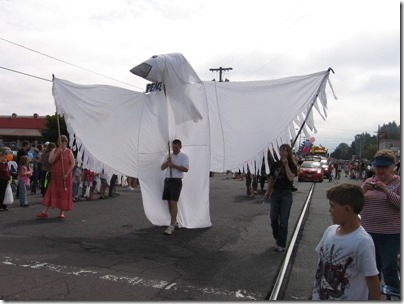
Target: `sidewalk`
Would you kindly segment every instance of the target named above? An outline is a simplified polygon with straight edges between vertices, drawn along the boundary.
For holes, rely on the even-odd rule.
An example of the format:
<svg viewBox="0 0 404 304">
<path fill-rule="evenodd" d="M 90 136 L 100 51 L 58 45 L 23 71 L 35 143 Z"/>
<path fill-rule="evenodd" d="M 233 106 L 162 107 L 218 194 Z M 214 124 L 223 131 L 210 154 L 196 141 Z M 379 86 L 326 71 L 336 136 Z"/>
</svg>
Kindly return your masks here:
<svg viewBox="0 0 404 304">
<path fill-rule="evenodd" d="M 325 180 L 322 184 L 317 183 L 312 199 L 307 220 L 299 242 L 288 283 L 283 300 L 290 301 L 303 300 L 307 300 L 309 294 L 313 283 L 317 266 L 317 256 L 315 249 L 323 234 L 326 228 L 332 224 L 329 212 L 329 206 L 328 201 L 325 196 L 325 190 L 335 185 L 335 182 L 330 183 Z M 347 183 L 361 185 L 363 180 L 352 180 L 342 174 L 341 179 L 336 181 L 338 184 Z"/>
</svg>

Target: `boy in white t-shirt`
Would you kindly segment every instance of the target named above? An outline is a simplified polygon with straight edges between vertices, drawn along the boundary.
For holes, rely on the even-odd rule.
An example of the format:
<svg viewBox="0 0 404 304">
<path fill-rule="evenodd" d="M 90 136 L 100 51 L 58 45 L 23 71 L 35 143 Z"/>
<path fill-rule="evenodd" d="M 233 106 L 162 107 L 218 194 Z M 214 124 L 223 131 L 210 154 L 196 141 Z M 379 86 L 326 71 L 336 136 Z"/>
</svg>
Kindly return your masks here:
<svg viewBox="0 0 404 304">
<path fill-rule="evenodd" d="M 321 240 L 316 249 L 319 259 L 312 294 L 312 300 L 380 300 L 380 284 L 376 264 L 374 244 L 370 236 L 361 225 L 358 215 L 362 209 L 364 202 L 363 190 L 359 186 L 351 184 L 341 184 L 326 191 L 327 199 L 329 199 L 330 208 L 329 211 L 334 224 L 326 229 Z"/>
</svg>

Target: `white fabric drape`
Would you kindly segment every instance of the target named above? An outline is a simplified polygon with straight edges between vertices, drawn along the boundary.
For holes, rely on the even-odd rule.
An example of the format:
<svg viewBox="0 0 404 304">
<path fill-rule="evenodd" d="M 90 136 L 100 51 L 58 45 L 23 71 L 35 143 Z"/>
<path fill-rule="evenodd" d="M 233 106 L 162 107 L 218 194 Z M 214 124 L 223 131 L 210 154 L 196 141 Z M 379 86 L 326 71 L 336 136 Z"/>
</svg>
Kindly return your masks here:
<svg viewBox="0 0 404 304">
<path fill-rule="evenodd" d="M 179 226 L 189 228 L 201 228 L 211 226 L 209 207 L 209 171 L 221 172 L 242 168 L 248 164 L 252 170 L 261 169 L 262 159 L 270 146 L 290 141 L 295 135 L 295 125 L 307 118 L 308 127 L 314 128 L 312 104 L 316 103 L 315 110 L 324 112 L 327 104 L 325 90 L 329 71 L 275 80 L 246 82 L 205 82 L 200 80 L 185 58 L 180 54 L 157 55 L 145 61 L 149 73 L 145 73 L 143 64 L 131 69 L 133 73 L 140 75 L 140 66 L 143 78 L 165 83 L 165 90 L 143 93 L 106 85 L 79 85 L 54 77 L 53 90 L 57 112 L 65 117 L 71 144 L 75 138 L 79 151 L 78 159 L 83 161 L 83 166 L 96 171 L 102 168 L 107 172 L 114 172 L 139 178 L 145 214 L 152 224 L 160 226 L 169 225 L 170 217 L 166 202 L 161 199 L 163 187 L 164 172 L 160 170 L 160 166 L 168 152 L 167 143 L 178 137 L 183 143 L 182 151 L 189 155 L 190 167 L 183 180 L 183 188 L 179 202 Z"/>
</svg>

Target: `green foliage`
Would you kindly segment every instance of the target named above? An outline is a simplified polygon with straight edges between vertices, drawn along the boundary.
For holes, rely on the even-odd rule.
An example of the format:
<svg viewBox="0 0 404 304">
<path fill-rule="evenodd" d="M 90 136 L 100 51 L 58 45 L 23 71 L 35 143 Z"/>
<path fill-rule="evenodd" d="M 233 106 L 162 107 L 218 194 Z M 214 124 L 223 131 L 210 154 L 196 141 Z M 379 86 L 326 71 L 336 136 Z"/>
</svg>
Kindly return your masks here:
<svg viewBox="0 0 404 304">
<path fill-rule="evenodd" d="M 46 118 L 46 122 L 45 129 L 41 130 L 41 134 L 45 141 L 53 142 L 56 144 L 58 141 L 58 128 L 56 115 L 47 115 Z M 68 136 L 68 134 L 64 118 L 59 116 L 60 132 L 61 135 L 65 135 Z"/>
<path fill-rule="evenodd" d="M 370 142 L 369 144 L 365 145 L 362 151 L 362 158 L 364 158 L 368 160 L 372 160 L 378 149 L 377 143 L 377 139 L 376 141 Z"/>
<path fill-rule="evenodd" d="M 400 126 L 396 126 L 398 125 L 394 121 L 387 124 L 385 124 L 381 127 L 380 128 L 378 132 L 379 138 L 380 139 L 400 139 L 401 132 L 400 131 Z"/>
<path fill-rule="evenodd" d="M 334 158 L 338 159 L 342 159 L 346 160 L 351 159 L 352 155 L 351 148 L 345 143 L 340 143 L 338 147 L 336 148 L 334 152 L 331 153 L 331 157 Z"/>
</svg>

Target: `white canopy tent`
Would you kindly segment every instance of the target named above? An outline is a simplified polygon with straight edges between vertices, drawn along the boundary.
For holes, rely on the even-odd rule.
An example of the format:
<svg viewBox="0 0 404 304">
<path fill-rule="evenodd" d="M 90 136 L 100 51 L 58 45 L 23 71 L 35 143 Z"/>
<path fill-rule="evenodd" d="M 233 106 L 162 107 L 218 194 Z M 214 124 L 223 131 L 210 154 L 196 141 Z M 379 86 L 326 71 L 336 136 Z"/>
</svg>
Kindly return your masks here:
<svg viewBox="0 0 404 304">
<path fill-rule="evenodd" d="M 157 84 L 147 92 L 138 92 L 105 85 L 79 85 L 54 77 L 53 90 L 57 112 L 65 118 L 70 138 L 70 146 L 75 139 L 78 150 L 78 159 L 83 161 L 83 166 L 95 171 L 115 172 L 139 178 L 145 214 L 152 224 L 161 226 L 170 224 L 170 217 L 166 203 L 161 199 L 164 175 L 160 166 L 168 152 L 167 143 L 178 137 L 183 143 L 182 151 L 190 157 L 190 167 L 183 180 L 184 185 L 179 202 L 178 222 L 181 227 L 200 228 L 211 226 L 209 207 L 209 171 L 223 172 L 240 168 L 248 164 L 252 168 L 261 166 L 264 153 L 271 147 L 290 142 L 296 135 L 295 129 L 305 121 L 303 132 L 309 137 L 308 129 L 315 131 L 312 107 L 325 119 L 327 102 L 325 90 L 329 75 L 329 70 L 303 76 L 290 77 L 276 80 L 243 82 L 223 82 L 201 81 L 182 54 L 155 55 L 130 71 Z"/>
</svg>

